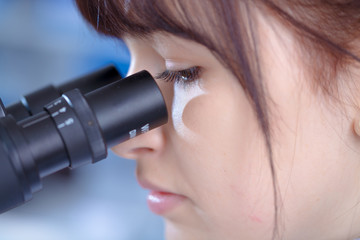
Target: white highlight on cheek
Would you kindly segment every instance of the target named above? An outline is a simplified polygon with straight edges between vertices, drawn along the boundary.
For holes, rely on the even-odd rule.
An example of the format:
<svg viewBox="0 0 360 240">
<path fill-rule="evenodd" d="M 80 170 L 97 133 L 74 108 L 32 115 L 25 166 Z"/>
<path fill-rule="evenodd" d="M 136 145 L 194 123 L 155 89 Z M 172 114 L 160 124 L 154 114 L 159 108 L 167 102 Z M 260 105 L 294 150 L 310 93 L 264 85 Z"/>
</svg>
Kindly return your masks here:
<svg viewBox="0 0 360 240">
<path fill-rule="evenodd" d="M 190 101 L 199 96 L 207 94 L 201 87 L 200 84 L 193 84 L 190 86 L 185 86 L 181 83 L 174 83 L 174 97 L 172 107 L 172 114 L 173 126 L 176 132 L 182 137 L 188 139 L 188 138 L 192 139 L 197 135 L 184 124 L 183 117 L 185 108 Z M 196 114 L 195 112 L 190 114 Z"/>
</svg>

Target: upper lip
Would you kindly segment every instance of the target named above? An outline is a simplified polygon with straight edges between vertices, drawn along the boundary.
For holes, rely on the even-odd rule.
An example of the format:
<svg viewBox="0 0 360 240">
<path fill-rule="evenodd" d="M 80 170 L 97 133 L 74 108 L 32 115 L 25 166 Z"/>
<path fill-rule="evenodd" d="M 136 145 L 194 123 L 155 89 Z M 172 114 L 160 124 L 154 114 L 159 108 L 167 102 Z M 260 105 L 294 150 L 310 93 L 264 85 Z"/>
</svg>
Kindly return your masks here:
<svg viewBox="0 0 360 240">
<path fill-rule="evenodd" d="M 154 184 L 147 180 L 140 177 L 137 177 L 137 180 L 139 184 L 142 188 L 147 189 L 152 191 L 163 192 L 172 193 L 164 188 L 158 186 Z"/>
<path fill-rule="evenodd" d="M 184 194 L 174 192 L 167 189 L 159 186 L 153 183 L 146 179 L 139 176 L 136 177 L 139 184 L 142 188 L 152 191 L 164 193 L 176 195 L 181 196 L 185 198 L 187 198 L 187 196 L 183 195 Z"/>
</svg>

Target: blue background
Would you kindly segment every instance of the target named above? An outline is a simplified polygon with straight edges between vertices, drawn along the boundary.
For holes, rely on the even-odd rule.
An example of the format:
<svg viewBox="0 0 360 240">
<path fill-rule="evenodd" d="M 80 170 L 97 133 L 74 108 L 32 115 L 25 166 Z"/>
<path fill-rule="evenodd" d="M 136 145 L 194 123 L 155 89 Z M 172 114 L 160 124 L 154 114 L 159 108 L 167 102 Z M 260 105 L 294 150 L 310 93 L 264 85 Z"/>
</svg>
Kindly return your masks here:
<svg viewBox="0 0 360 240">
<path fill-rule="evenodd" d="M 158 240 L 163 239 L 163 223 L 161 218 L 152 214 L 146 204 L 146 198 L 147 192 L 139 187 L 135 178 L 135 161 L 121 159 L 110 152 L 108 159 L 68 172 L 47 177 L 43 181 L 43 190 L 34 194 L 33 200 L 19 207 L 0 215 L 0 240 L 24 240 L 28 239 L 45 240 L 86 240 L 122 240 L 135 239 Z M 48 84 L 56 85 L 95 70 L 110 63 L 114 63 L 125 76 L 129 63 L 129 53 L 122 42 L 109 39 L 99 35 L 86 24 L 77 11 L 74 2 L 70 0 L 0 0 L 0 96 L 6 105 L 18 101 L 21 95 L 28 93 Z"/>
</svg>

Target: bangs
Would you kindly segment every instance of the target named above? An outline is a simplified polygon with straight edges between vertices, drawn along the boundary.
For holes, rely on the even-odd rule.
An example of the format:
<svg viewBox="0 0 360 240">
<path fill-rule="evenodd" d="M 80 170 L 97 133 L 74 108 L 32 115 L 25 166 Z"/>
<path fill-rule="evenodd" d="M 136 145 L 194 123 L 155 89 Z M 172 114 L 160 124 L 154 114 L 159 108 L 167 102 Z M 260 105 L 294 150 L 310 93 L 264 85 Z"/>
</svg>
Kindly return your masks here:
<svg viewBox="0 0 360 240">
<path fill-rule="evenodd" d="M 226 0 L 227 4 L 223 4 L 219 1 L 166 0 L 89 0 L 85 1 L 81 0 L 76 1 L 81 13 L 90 24 L 100 33 L 117 38 L 121 38 L 125 35 L 130 35 L 138 37 L 144 37 L 155 32 L 164 32 L 173 34 L 183 38 L 190 39 L 205 45 L 212 50 L 214 50 L 214 43 L 208 39 L 214 40 L 214 33 L 219 29 L 226 29 L 226 25 L 223 22 L 221 12 L 226 12 L 223 6 L 231 5 Z"/>
<path fill-rule="evenodd" d="M 167 33 L 196 42 L 208 48 L 224 67 L 231 71 L 239 81 L 259 115 L 259 119 L 267 119 L 264 87 L 260 77 L 261 73 L 256 47 L 258 28 L 256 16 L 261 8 L 257 1 L 219 0 L 97 0 L 76 0 L 77 5 L 84 18 L 100 33 L 117 38 L 121 38 L 127 35 L 143 38 L 149 37 L 151 33 Z M 262 127 L 266 128 L 265 123 L 261 122 Z"/>
<path fill-rule="evenodd" d="M 221 63 L 226 68 L 232 71 L 247 92 L 249 86 L 261 85 L 261 82 L 256 83 L 253 75 L 258 69 L 254 54 L 255 39 L 256 31 L 252 32 L 256 27 L 254 15 L 254 7 L 249 7 L 249 5 L 255 6 L 257 1 L 217 0 L 196 1 L 190 0 L 76 0 L 78 8 L 85 19 L 93 26 L 96 31 L 105 35 L 117 38 L 121 38 L 128 35 L 140 38 L 145 38 L 154 32 L 168 33 L 182 38 L 191 40 L 207 47 Z"/>
</svg>

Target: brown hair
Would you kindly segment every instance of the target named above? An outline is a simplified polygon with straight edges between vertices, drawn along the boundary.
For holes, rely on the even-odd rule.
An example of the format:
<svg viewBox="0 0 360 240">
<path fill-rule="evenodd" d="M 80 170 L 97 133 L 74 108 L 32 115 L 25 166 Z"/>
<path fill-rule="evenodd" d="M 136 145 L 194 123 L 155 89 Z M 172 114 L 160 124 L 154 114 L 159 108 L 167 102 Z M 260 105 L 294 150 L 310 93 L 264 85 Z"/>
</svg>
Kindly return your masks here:
<svg viewBox="0 0 360 240">
<path fill-rule="evenodd" d="M 360 62 L 355 54 L 354 42 L 360 31 L 360 1 L 354 0 L 326 0 L 322 1 L 304 0 L 241 0 L 212 0 L 202 1 L 178 0 L 77 0 L 77 5 L 85 19 L 100 33 L 118 38 L 126 34 L 142 37 L 155 32 L 164 32 L 195 41 L 206 46 L 237 78 L 245 90 L 253 106 L 267 146 L 269 158 L 269 163 L 273 179 L 275 209 L 273 238 L 277 236 L 278 206 L 278 196 L 276 176 L 271 145 L 271 130 L 269 124 L 269 111 L 265 85 L 262 80 L 257 45 L 255 14 L 256 9 L 275 17 L 297 35 L 300 47 L 304 48 L 302 59 L 304 63 L 309 63 L 308 69 L 313 77 L 311 84 L 314 90 L 321 89 L 324 93 L 337 94 L 337 74 L 351 61 L 356 60 Z"/>
</svg>

